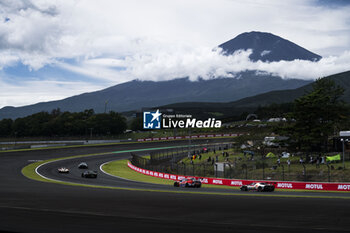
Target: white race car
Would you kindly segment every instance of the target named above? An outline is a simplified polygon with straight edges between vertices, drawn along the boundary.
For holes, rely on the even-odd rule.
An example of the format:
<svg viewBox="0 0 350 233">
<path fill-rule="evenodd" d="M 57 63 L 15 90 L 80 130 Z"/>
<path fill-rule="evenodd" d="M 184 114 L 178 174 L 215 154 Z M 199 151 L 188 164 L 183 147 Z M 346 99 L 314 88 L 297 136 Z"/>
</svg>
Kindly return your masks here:
<svg viewBox="0 0 350 233">
<path fill-rule="evenodd" d="M 275 188 L 274 185 L 266 183 L 250 183 L 252 184 L 244 185 L 243 185 L 240 187 L 241 191 L 247 191 L 252 190 L 260 192 L 273 192 Z"/>
<path fill-rule="evenodd" d="M 61 173 L 69 173 L 69 169 L 64 167 L 60 167 L 62 168 L 58 168 L 58 172 Z"/>
</svg>

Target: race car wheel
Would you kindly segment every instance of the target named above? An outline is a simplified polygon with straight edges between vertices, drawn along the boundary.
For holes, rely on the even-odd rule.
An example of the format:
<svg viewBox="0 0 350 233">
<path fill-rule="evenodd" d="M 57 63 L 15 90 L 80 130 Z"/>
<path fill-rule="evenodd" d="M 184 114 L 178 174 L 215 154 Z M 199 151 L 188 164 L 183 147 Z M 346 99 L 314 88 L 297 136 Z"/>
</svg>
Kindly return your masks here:
<svg viewBox="0 0 350 233">
<path fill-rule="evenodd" d="M 185 187 L 189 187 L 188 182 L 187 184 L 186 182 Z"/>
<path fill-rule="evenodd" d="M 259 192 L 262 192 L 262 188 L 260 187 L 259 186 L 257 191 Z"/>
</svg>

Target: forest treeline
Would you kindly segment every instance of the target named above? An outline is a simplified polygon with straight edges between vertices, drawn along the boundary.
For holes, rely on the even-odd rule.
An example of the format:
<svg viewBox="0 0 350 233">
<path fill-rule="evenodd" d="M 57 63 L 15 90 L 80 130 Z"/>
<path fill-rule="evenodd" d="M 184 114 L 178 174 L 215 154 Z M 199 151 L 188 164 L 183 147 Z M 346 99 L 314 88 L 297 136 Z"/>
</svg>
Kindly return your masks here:
<svg viewBox="0 0 350 233">
<path fill-rule="evenodd" d="M 50 112 L 41 112 L 22 118 L 18 118 L 14 120 L 10 119 L 4 119 L 0 121 L 0 137 L 8 137 L 12 136 L 16 137 L 37 136 L 81 136 L 93 134 L 94 135 L 115 135 L 123 133 L 127 128 L 127 122 L 124 116 L 118 113 L 114 112 L 96 114 L 92 109 L 81 112 L 61 112 L 60 109 L 55 109 Z"/>
</svg>

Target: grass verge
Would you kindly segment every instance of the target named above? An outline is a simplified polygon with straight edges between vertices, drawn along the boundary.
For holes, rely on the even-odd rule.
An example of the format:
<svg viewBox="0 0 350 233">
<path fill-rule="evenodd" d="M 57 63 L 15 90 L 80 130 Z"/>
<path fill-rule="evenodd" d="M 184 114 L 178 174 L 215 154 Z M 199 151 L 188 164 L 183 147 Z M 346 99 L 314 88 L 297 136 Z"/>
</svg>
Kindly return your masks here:
<svg viewBox="0 0 350 233">
<path fill-rule="evenodd" d="M 169 185 L 173 185 L 175 181 L 145 175 L 134 171 L 127 166 L 127 160 L 117 160 L 105 164 L 102 168 L 106 173 L 123 178 L 135 181 L 158 184 Z M 204 184 L 201 186 L 211 188 L 233 189 L 239 189 L 239 187 L 222 186 L 218 185 L 212 185 Z"/>
</svg>

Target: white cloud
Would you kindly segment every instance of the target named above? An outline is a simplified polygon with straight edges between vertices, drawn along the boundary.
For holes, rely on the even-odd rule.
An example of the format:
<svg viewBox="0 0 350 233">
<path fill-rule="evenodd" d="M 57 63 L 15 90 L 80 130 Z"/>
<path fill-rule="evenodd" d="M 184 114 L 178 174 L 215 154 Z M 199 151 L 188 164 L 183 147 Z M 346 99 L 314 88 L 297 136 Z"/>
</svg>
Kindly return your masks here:
<svg viewBox="0 0 350 233">
<path fill-rule="evenodd" d="M 40 102 L 45 102 L 49 101 L 62 99 L 82 92 L 89 92 L 98 90 L 103 88 L 99 85 L 94 85 L 90 83 L 84 82 L 67 82 L 51 80 L 44 81 L 38 80 L 33 79 L 21 82 L 21 84 L 12 84 L 0 79 L 1 92 L 0 93 L 0 106 L 20 106 L 27 105 Z"/>
<path fill-rule="evenodd" d="M 237 52 L 229 57 L 222 54 L 220 49 L 214 50 L 204 47 L 194 50 L 178 49 L 172 53 L 160 52 L 156 54 L 138 54 L 121 59 L 94 58 L 83 61 L 80 66 L 71 66 L 63 65 L 62 67 L 71 71 L 112 81 L 116 79 L 121 81 L 133 79 L 158 81 L 163 80 L 168 80 L 181 77 L 190 77 L 191 80 L 196 80 L 200 77 L 206 79 L 218 77 L 228 77 L 232 76 L 236 73 L 247 70 L 259 70 L 286 78 L 296 78 L 300 79 L 311 80 L 337 73 L 350 70 L 350 51 L 346 51 L 339 56 L 333 56 L 325 57 L 316 62 L 301 60 L 273 62 L 251 61 L 249 57 L 251 50 Z"/>
<path fill-rule="evenodd" d="M 168 0 L 153 0 L 149 1 L 135 0 L 124 1 L 104 0 L 96 1 L 92 0 L 74 1 L 57 0 L 53 1 L 32 1 L 27 0 L 17 1 L 7 0 L 0 2 L 0 51 L 9 51 L 34 69 L 38 69 L 45 65 L 55 62 L 57 58 L 100 57 L 121 57 L 129 55 L 149 53 L 157 53 L 159 49 L 166 53 L 174 46 L 186 46 L 190 48 L 203 47 L 213 47 L 243 32 L 255 30 L 266 31 L 279 35 L 315 52 L 326 51 L 326 48 L 337 47 L 349 48 L 350 42 L 349 7 L 335 8 L 327 8 L 313 5 L 313 0 L 287 0 L 282 2 L 278 0 L 271 0 L 263 2 L 255 0 L 234 1 L 226 0 L 180 0 L 176 1 Z M 27 59 L 31 54 L 35 54 L 34 59 Z M 164 44 L 159 47 L 158 43 Z"/>
<path fill-rule="evenodd" d="M 200 76 L 204 78 L 224 76 L 247 69 L 256 69 L 287 77 L 311 79 L 350 69 L 349 56 L 350 46 L 350 6 L 328 8 L 315 5 L 316 0 L 270 0 L 266 1 L 256 0 L 151 0 L 147 1 L 139 0 L 77 0 L 73 1 L 59 0 L 17 0 L 2 0 L 0 4 L 0 69 L 22 63 L 35 71 L 49 65 L 94 78 L 94 83 L 86 80 L 87 89 L 74 88 L 79 85 L 72 78 L 72 91 L 66 91 L 68 84 L 63 88 L 49 82 L 54 79 L 48 76 L 48 82 L 31 82 L 28 77 L 23 77 L 24 85 L 13 86 L 2 80 L 0 92 L 7 94 L 0 96 L 0 105 L 20 105 L 37 102 L 26 88 L 35 88 L 34 84 L 49 91 L 40 93 L 40 99 L 52 99 L 52 93 L 57 93 L 57 98 L 81 93 L 93 87 L 105 87 L 134 79 L 149 80 L 163 80 L 188 76 L 193 80 Z M 252 62 L 248 59 L 249 51 L 245 51 L 229 57 L 223 56 L 217 51 L 211 51 L 214 47 L 244 32 L 253 30 L 269 32 L 278 35 L 325 57 L 317 63 L 301 61 L 270 63 Z M 17 98 L 17 93 L 26 93 Z M 9 99 L 17 99 L 12 103 Z"/>
</svg>

